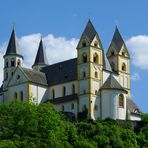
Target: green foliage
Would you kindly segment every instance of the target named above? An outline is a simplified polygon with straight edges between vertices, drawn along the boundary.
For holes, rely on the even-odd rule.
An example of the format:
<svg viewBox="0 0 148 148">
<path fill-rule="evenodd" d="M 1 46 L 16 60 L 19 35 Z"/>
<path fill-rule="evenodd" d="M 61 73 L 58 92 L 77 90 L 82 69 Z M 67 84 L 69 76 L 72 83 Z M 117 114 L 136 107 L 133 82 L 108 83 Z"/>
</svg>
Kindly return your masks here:
<svg viewBox="0 0 148 148">
<path fill-rule="evenodd" d="M 44 148 L 48 147 L 53 148 L 95 148 L 99 147 L 104 148 L 108 147 L 121 148 L 128 147 L 133 148 L 144 147 L 148 147 L 148 114 L 143 115 L 142 120 L 140 124 L 139 130 L 135 132 L 131 130 L 132 124 L 130 121 L 116 121 L 109 118 L 104 121 L 99 119 L 95 122 L 89 121 L 79 121 L 71 122 L 66 119 L 63 114 L 55 110 L 54 106 L 49 103 L 38 105 L 29 104 L 27 103 L 13 102 L 8 104 L 0 105 L 0 147 L 3 148 L 10 148 L 8 147 L 15 148 L 19 147 L 28 148 L 36 148 L 40 147 Z"/>
</svg>

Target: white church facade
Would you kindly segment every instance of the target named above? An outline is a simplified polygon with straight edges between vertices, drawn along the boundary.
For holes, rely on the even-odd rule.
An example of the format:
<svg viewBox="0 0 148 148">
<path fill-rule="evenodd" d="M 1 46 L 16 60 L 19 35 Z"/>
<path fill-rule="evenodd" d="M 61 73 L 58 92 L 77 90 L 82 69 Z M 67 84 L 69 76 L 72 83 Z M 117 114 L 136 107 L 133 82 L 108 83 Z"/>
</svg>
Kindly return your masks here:
<svg viewBox="0 0 148 148">
<path fill-rule="evenodd" d="M 127 120 L 140 120 L 141 112 L 130 96 L 130 55 L 119 31 L 117 27 L 113 36 L 113 38 L 106 54 L 105 53 L 98 34 L 95 29 L 90 20 L 89 20 L 77 46 L 77 58 L 72 59 L 51 65 L 49 65 L 43 45 L 42 39 L 41 39 L 35 60 L 32 69 L 24 68 L 23 65 L 23 56 L 19 52 L 15 31 L 13 29 L 4 58 L 4 76 L 3 83 L 0 89 L 0 102 L 3 103 L 9 102 L 15 99 L 23 102 L 25 101 L 36 104 L 45 103 L 49 101 L 54 104 L 56 109 L 64 112 L 73 113 L 77 119 L 77 115 L 85 111 L 87 112 L 87 118 L 96 120 L 98 118 L 104 119 L 109 117 L 113 119 Z"/>
</svg>

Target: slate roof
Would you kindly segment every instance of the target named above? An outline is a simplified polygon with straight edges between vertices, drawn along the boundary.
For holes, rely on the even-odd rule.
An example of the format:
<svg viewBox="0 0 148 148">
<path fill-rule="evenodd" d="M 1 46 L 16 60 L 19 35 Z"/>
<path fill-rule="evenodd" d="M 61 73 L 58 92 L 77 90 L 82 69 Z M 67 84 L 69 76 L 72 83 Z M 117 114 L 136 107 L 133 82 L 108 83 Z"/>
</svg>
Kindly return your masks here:
<svg viewBox="0 0 148 148">
<path fill-rule="evenodd" d="M 110 89 L 121 90 L 126 92 L 126 90 L 124 90 L 124 89 L 112 75 L 111 73 L 110 75 L 100 89 Z"/>
<path fill-rule="evenodd" d="M 63 97 L 56 98 L 51 100 L 46 100 L 49 101 L 54 104 L 57 104 L 71 101 L 78 100 L 78 95 L 76 94 L 72 95 L 70 95 Z"/>
<path fill-rule="evenodd" d="M 97 33 L 91 21 L 89 20 L 83 33 L 82 36 L 86 36 L 89 42 L 90 43 L 91 43 Z"/>
<path fill-rule="evenodd" d="M 118 52 L 116 53 L 119 53 L 123 45 L 125 45 L 124 41 L 117 27 L 117 25 L 115 31 L 115 32 L 112 39 L 111 43 L 116 51 Z"/>
<path fill-rule="evenodd" d="M 91 44 L 91 43 L 96 35 L 98 35 L 93 25 L 91 21 L 89 20 L 82 34 L 79 42 L 77 46 L 77 49 L 79 45 L 82 38 L 85 37 L 87 39 L 87 43 L 90 44 Z M 98 37 L 99 37 L 100 36 L 98 36 Z"/>
<path fill-rule="evenodd" d="M 8 45 L 6 52 L 4 56 L 4 57 L 8 55 L 14 55 L 21 56 L 23 59 L 23 56 L 19 54 L 18 44 L 16 38 L 15 30 L 13 28 L 12 32 Z"/>
<path fill-rule="evenodd" d="M 138 107 L 133 100 L 129 97 L 127 97 L 127 102 L 126 100 L 127 108 L 131 113 L 136 114 L 141 114 L 142 113 Z"/>
<path fill-rule="evenodd" d="M 108 71 L 112 72 L 112 69 L 108 60 L 106 56 L 106 54 L 104 54 L 104 49 L 103 52 L 103 69 L 107 70 Z"/>
<path fill-rule="evenodd" d="M 47 78 L 47 81 L 49 86 L 62 83 L 66 82 L 71 81 L 77 80 L 77 58 L 73 58 L 75 59 L 72 59 L 58 63 L 44 67 L 41 71 L 45 73 Z"/>
<path fill-rule="evenodd" d="M 35 65 L 48 65 L 48 62 L 45 50 L 44 49 L 42 40 L 41 38 L 39 45 L 36 57 L 33 67 Z"/>
<path fill-rule="evenodd" d="M 44 73 L 36 71 L 26 68 L 19 67 L 24 73 L 27 77 L 30 82 L 41 85 L 47 86 L 48 84 L 47 85 L 46 75 Z"/>
</svg>

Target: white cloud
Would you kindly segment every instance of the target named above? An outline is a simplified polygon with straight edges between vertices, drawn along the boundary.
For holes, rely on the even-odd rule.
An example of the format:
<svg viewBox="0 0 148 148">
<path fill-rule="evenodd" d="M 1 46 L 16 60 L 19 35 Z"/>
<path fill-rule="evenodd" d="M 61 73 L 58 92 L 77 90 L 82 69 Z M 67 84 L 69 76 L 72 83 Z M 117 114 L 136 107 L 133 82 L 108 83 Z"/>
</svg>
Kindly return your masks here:
<svg viewBox="0 0 148 148">
<path fill-rule="evenodd" d="M 137 36 L 131 37 L 130 39 L 126 41 L 126 44 L 128 48 L 131 53 L 132 62 L 133 64 L 141 69 L 148 69 L 148 36 L 146 35 L 139 35 Z"/>
<path fill-rule="evenodd" d="M 54 35 L 50 34 L 44 37 L 43 38 L 43 43 L 46 51 L 49 64 L 51 64 L 76 57 L 76 48 L 78 41 L 79 40 L 74 38 L 70 39 L 66 39 L 65 37 L 54 37 Z M 20 52 L 24 57 L 24 66 L 27 67 L 31 68 L 32 64 L 33 65 L 37 51 L 39 45 L 40 37 L 41 39 L 41 34 L 39 33 L 35 33 L 37 34 L 34 34 L 23 36 L 22 37 L 18 39 Z M 7 42 L 6 42 L 0 45 L 0 60 L 3 61 L 3 56 L 5 53 L 7 46 Z M 2 82 L 3 76 L 3 62 L 0 62 L 0 83 Z"/>
<path fill-rule="evenodd" d="M 135 72 L 135 73 L 131 75 L 131 80 L 136 81 L 140 80 L 140 78 L 139 73 Z"/>
</svg>

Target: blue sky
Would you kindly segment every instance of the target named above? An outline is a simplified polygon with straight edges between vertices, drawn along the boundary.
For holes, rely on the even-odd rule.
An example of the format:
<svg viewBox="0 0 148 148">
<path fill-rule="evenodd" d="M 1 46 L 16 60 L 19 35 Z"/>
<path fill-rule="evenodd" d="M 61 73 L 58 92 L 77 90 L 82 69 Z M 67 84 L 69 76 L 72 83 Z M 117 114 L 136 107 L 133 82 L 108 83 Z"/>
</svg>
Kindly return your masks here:
<svg viewBox="0 0 148 148">
<path fill-rule="evenodd" d="M 43 34 L 46 47 L 49 57 L 49 63 L 53 63 L 59 61 L 57 59 L 62 60 L 74 57 L 77 54 L 74 48 L 79 39 L 84 28 L 88 20 L 91 19 L 100 37 L 105 50 L 106 51 L 112 38 L 115 28 L 116 23 L 128 47 L 131 54 L 131 78 L 132 76 L 131 85 L 132 97 L 141 109 L 144 112 L 148 112 L 148 95 L 147 97 L 148 70 L 148 21 L 147 17 L 148 13 L 148 1 L 144 0 L 140 1 L 136 0 L 123 0 L 125 1 L 117 0 L 111 0 L 113 1 L 105 0 L 70 0 L 23 0 L 25 1 L 15 0 L 12 1 L 8 0 L 0 0 L 0 52 L 1 60 L 5 49 L 14 23 L 16 28 L 17 36 L 20 42 L 21 52 L 25 54 L 26 60 L 25 66 L 30 66 L 32 60 L 29 60 L 29 55 L 34 56 L 38 45 L 38 41 L 41 34 Z M 52 43 L 48 44 L 48 38 Z M 50 53 L 55 54 L 52 58 Z M 63 51 L 68 53 L 63 55 Z M 71 53 L 70 49 L 73 50 Z"/>
</svg>

